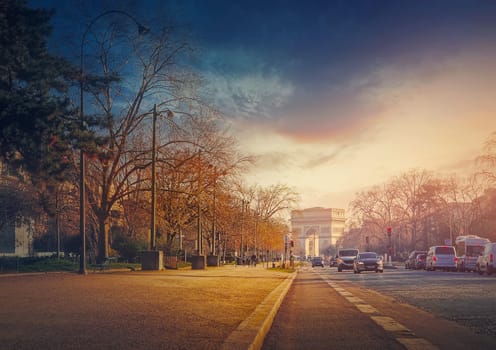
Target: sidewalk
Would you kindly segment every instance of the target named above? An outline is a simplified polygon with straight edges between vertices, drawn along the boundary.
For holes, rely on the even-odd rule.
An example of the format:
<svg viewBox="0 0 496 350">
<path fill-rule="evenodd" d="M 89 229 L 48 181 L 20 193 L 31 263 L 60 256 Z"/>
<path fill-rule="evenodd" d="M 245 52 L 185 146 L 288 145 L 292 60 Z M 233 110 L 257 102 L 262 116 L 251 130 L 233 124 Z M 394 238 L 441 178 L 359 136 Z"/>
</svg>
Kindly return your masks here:
<svg viewBox="0 0 496 350">
<path fill-rule="evenodd" d="M 142 349 L 152 347 L 156 349 L 183 349 L 190 348 L 213 349 L 259 349 L 276 313 L 296 274 L 270 271 L 262 267 L 226 266 L 201 270 L 167 270 L 159 272 L 104 272 L 90 273 L 85 276 L 67 273 L 36 274 L 3 276 L 0 280 L 0 297 L 3 302 L 0 311 L 0 343 L 2 349 Z"/>
</svg>

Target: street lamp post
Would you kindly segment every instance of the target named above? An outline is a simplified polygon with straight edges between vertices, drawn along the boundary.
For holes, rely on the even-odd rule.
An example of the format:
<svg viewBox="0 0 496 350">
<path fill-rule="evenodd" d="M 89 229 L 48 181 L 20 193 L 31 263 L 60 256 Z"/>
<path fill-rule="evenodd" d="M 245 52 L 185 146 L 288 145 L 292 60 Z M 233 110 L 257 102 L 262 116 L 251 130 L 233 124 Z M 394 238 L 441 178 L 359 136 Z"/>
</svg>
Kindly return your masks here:
<svg viewBox="0 0 496 350">
<path fill-rule="evenodd" d="M 117 10 L 109 10 L 103 12 L 91 20 L 91 21 L 87 26 L 82 36 L 80 48 L 80 122 L 81 130 L 84 130 L 84 46 L 86 37 L 94 23 L 104 16 L 111 14 L 120 14 L 132 19 L 137 26 L 140 35 L 147 33 L 149 29 L 142 25 L 132 16 L 125 11 Z M 79 274 L 86 274 L 86 245 L 85 222 L 86 215 L 85 210 L 86 201 L 85 200 L 86 193 L 85 182 L 85 161 L 84 148 L 81 144 L 80 153 L 80 171 L 79 176 L 80 198 L 80 245 L 81 243 L 80 252 L 80 263 Z"/>
<path fill-rule="evenodd" d="M 244 259 L 244 252 L 245 254 L 243 243 L 244 216 L 245 212 L 245 205 L 247 210 L 248 206 L 248 204 L 249 202 L 243 199 L 242 200 L 242 204 L 241 221 L 241 225 L 240 232 L 241 236 L 240 249 L 240 255 L 242 262 Z"/>
<path fill-rule="evenodd" d="M 198 182 L 197 187 L 198 185 L 197 192 L 197 209 L 198 213 L 197 214 L 198 218 L 197 223 L 197 255 L 191 257 L 192 265 L 192 269 L 205 269 L 206 263 L 205 255 L 202 255 L 203 250 L 202 227 L 201 202 L 202 171 L 201 158 L 201 148 L 198 152 Z"/>
<path fill-rule="evenodd" d="M 156 105 L 154 105 L 153 114 L 152 129 L 152 156 L 151 193 L 151 218 L 150 237 L 149 250 L 155 250 L 156 248 L 156 212 L 156 130 L 157 110 Z"/>
<path fill-rule="evenodd" d="M 216 255 L 216 237 L 217 239 L 216 232 L 216 188 L 217 174 L 217 170 L 215 166 L 214 169 L 213 190 L 213 203 L 212 224 L 212 244 L 211 255 L 214 256 Z"/>
<path fill-rule="evenodd" d="M 156 250 L 156 161 L 157 157 L 156 134 L 156 127 L 157 119 L 159 115 L 157 111 L 157 106 L 158 105 L 154 104 L 152 115 L 152 139 L 151 162 L 151 213 L 149 245 L 149 250 L 153 251 Z M 172 118 L 173 112 L 168 109 L 166 115 L 168 119 Z"/>
<path fill-rule="evenodd" d="M 156 124 L 158 115 L 156 103 L 153 108 L 152 117 L 152 139 L 151 162 L 151 205 L 150 228 L 149 246 L 148 251 L 142 252 L 142 270 L 161 270 L 163 263 L 163 252 L 156 249 L 156 161 L 157 157 L 156 134 Z M 173 112 L 167 109 L 167 118 L 172 118 Z"/>
<path fill-rule="evenodd" d="M 216 213 L 216 194 L 217 180 L 221 175 L 225 175 L 223 171 L 219 172 L 218 171 L 216 166 L 213 166 L 213 182 L 212 184 L 213 188 L 212 192 L 213 196 L 212 217 L 212 223 L 211 246 L 210 253 L 207 259 L 207 266 L 219 266 L 220 244 L 220 239 L 217 232 Z M 217 246 L 216 248 L 216 242 L 218 242 Z"/>
<path fill-rule="evenodd" d="M 202 177 L 201 170 L 201 150 L 199 150 L 198 153 L 198 166 L 199 164 L 198 173 L 198 184 L 197 203 L 198 219 L 197 226 L 198 252 L 198 256 L 201 256 L 203 251 L 203 239 L 202 235 L 201 206 L 201 175 Z"/>
</svg>

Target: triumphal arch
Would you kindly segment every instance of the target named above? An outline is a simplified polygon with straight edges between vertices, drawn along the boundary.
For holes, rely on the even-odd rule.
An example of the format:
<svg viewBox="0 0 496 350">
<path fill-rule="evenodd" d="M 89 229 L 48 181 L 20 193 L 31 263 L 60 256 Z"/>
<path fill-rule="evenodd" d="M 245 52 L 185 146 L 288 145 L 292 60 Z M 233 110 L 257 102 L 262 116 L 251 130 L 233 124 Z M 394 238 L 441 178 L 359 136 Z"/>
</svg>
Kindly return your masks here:
<svg viewBox="0 0 496 350">
<path fill-rule="evenodd" d="M 319 256 L 328 257 L 335 253 L 336 247 L 336 242 L 343 236 L 345 223 L 345 209 L 315 207 L 301 210 L 293 210 L 291 213 L 291 239 L 294 241 L 293 254 L 303 257 L 314 256 Z"/>
</svg>

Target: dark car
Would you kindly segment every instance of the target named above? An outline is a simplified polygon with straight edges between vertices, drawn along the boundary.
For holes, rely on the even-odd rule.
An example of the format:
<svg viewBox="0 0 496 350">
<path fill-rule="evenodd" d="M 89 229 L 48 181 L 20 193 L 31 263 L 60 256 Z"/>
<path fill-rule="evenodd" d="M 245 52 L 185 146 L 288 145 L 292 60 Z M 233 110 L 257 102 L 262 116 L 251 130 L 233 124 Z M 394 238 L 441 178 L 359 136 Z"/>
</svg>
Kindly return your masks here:
<svg viewBox="0 0 496 350">
<path fill-rule="evenodd" d="M 313 257 L 311 261 L 312 265 L 312 267 L 319 266 L 324 267 L 323 259 L 320 257 Z"/>
<path fill-rule="evenodd" d="M 349 248 L 345 249 L 340 249 L 337 256 L 336 261 L 337 259 L 337 264 L 338 272 L 342 272 L 342 270 L 347 269 L 353 269 L 353 263 L 356 257 L 359 252 L 359 250 L 355 248 Z"/>
<path fill-rule="evenodd" d="M 415 269 L 415 267 L 416 257 L 420 254 L 427 254 L 427 251 L 421 251 L 415 250 L 411 252 L 405 262 L 405 269 Z"/>
<path fill-rule="evenodd" d="M 426 263 L 426 254 L 418 254 L 415 260 L 414 267 L 416 269 L 425 269 Z"/>
<path fill-rule="evenodd" d="M 354 273 L 360 273 L 363 271 L 373 271 L 383 273 L 383 262 L 382 257 L 377 255 L 377 253 L 373 252 L 363 252 L 358 254 L 353 264 L 353 269 Z"/>
</svg>

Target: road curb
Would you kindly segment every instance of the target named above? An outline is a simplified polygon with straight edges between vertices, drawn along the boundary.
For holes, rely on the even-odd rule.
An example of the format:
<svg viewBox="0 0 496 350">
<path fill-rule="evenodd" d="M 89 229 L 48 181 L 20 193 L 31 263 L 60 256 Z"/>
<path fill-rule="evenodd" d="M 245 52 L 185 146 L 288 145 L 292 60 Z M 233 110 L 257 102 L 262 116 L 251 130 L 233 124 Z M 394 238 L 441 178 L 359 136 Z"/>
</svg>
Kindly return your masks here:
<svg viewBox="0 0 496 350">
<path fill-rule="evenodd" d="M 224 342 L 220 349 L 225 350 L 239 349 L 256 350 L 261 349 L 265 338 L 272 325 L 274 319 L 281 304 L 290 288 L 292 283 L 296 276 L 297 272 L 295 272 L 290 275 L 259 304 L 253 313 L 240 324 L 229 336 Z"/>
<path fill-rule="evenodd" d="M 0 278 L 7 277 L 19 277 L 32 276 L 36 276 L 52 274 L 72 274 L 75 272 L 67 271 L 48 271 L 46 272 L 24 272 L 4 273 L 0 273 Z"/>
</svg>

